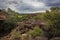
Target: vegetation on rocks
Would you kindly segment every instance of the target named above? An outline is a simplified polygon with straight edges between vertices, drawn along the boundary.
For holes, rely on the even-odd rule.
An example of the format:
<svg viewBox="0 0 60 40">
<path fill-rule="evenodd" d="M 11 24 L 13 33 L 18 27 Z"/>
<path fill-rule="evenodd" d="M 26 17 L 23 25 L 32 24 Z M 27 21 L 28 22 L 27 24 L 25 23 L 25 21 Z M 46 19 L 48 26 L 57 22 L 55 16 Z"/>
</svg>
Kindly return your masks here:
<svg viewBox="0 0 60 40">
<path fill-rule="evenodd" d="M 2 12 L 4 12 L 5 15 L 6 16 L 6 19 L 5 20 L 0 20 L 0 37 L 3 37 L 9 35 L 11 33 L 11 35 L 15 35 L 13 36 L 16 40 L 20 40 L 21 37 L 22 37 L 23 34 L 26 34 L 27 36 L 26 37 L 27 38 L 30 37 L 29 35 L 31 35 L 31 37 L 37 37 L 37 36 L 40 36 L 41 37 L 43 36 L 43 37 L 47 37 L 48 38 L 48 40 L 50 40 L 51 38 L 53 38 L 53 37 L 60 37 L 59 33 L 60 34 L 60 7 L 52 7 L 52 8 L 50 8 L 50 11 L 49 10 L 46 10 L 46 12 L 45 13 L 35 13 L 35 14 L 20 14 L 18 12 L 16 12 L 10 9 L 9 7 L 7 11 L 6 10 L 2 10 Z M 12 32 L 12 33 L 11 32 Z M 25 36 L 24 36 L 25 37 Z M 31 40 L 31 39 L 30 39 Z"/>
</svg>

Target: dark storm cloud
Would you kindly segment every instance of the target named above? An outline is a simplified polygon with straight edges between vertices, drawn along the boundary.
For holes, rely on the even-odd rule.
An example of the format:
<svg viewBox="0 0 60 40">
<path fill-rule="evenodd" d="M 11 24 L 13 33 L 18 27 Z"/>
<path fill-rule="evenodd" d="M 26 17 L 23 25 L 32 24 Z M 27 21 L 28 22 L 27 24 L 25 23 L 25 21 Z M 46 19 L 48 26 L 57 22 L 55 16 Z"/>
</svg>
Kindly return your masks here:
<svg viewBox="0 0 60 40">
<path fill-rule="evenodd" d="M 60 0 L 48 0 L 45 2 L 47 6 L 52 6 L 50 7 L 55 6 L 60 6 Z"/>
<path fill-rule="evenodd" d="M 5 9 L 3 8 L 7 9 L 5 8 L 10 8 L 14 10 L 22 13 L 31 12 L 42 11 L 48 9 L 53 6 L 60 6 L 60 0 L 17 0 L 19 1 L 15 0 L 0 0 L 0 9 Z"/>
</svg>

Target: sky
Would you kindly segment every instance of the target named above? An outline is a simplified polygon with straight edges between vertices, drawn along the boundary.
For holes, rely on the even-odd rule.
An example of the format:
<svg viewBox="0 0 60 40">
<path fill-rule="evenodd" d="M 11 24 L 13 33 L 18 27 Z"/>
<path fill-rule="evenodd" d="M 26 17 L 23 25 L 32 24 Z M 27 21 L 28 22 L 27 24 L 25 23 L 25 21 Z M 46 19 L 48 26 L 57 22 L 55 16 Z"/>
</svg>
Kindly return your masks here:
<svg viewBox="0 0 60 40">
<path fill-rule="evenodd" d="M 60 0 L 0 0 L 0 9 L 4 9 L 11 8 L 11 9 L 16 11 L 20 13 L 31 13 L 38 12 L 42 12 L 49 9 L 51 7 L 56 6 L 60 6 Z"/>
</svg>

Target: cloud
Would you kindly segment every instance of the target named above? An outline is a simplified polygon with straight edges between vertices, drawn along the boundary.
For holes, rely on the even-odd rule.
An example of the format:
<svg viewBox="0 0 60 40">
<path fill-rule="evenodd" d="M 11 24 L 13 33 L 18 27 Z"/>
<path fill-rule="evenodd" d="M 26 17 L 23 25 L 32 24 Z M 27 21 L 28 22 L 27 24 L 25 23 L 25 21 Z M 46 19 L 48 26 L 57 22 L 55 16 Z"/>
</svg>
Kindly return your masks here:
<svg viewBox="0 0 60 40">
<path fill-rule="evenodd" d="M 60 0 L 0 0 L 0 9 L 8 8 L 12 8 L 10 9 L 17 11 L 21 13 L 25 13 L 34 12 L 38 11 L 36 12 L 40 11 L 43 11 L 50 8 L 50 7 L 55 6 L 60 6 Z"/>
<path fill-rule="evenodd" d="M 0 9 L 6 8 L 7 6 L 5 4 L 6 1 L 4 0 L 0 0 Z M 3 3 L 2 4 L 2 2 L 3 2 Z"/>
<path fill-rule="evenodd" d="M 46 5 L 51 7 L 54 6 L 60 6 L 60 0 L 47 0 Z"/>
<path fill-rule="evenodd" d="M 23 13 L 30 12 L 41 11 L 46 9 L 45 4 L 43 2 L 39 2 L 35 0 L 19 0 L 17 1 L 9 1 L 9 8 L 10 8 L 19 12 Z"/>
</svg>

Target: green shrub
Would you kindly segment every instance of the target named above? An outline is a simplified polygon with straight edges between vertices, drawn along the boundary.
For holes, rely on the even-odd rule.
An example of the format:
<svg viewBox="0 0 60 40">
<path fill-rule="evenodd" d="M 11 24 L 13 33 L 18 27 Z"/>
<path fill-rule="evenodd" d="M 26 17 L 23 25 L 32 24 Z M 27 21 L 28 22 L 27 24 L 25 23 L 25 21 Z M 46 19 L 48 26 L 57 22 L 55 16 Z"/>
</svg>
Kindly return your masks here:
<svg viewBox="0 0 60 40">
<path fill-rule="evenodd" d="M 12 34 L 14 38 L 14 40 L 20 40 L 20 34 L 15 28 L 12 32 Z"/>
<path fill-rule="evenodd" d="M 39 27 L 35 27 L 34 30 L 32 30 L 28 33 L 34 37 L 37 36 L 42 36 L 43 34 L 42 28 L 41 30 Z"/>
</svg>

